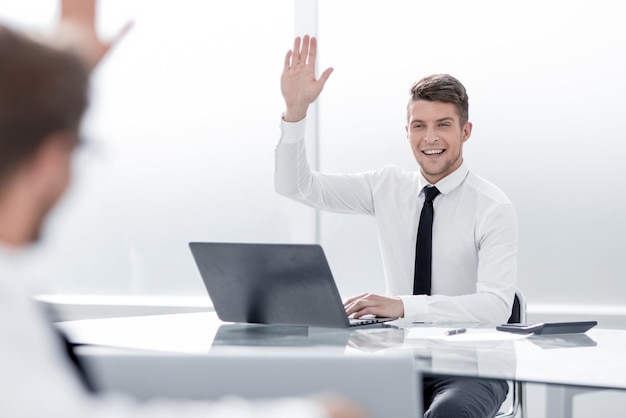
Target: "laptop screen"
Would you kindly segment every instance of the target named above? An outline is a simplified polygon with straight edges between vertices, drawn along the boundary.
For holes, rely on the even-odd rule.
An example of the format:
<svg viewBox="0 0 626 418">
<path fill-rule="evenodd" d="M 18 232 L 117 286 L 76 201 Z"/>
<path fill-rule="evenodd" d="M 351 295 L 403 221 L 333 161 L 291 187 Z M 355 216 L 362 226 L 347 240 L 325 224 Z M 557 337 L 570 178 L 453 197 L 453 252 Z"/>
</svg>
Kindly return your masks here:
<svg viewBox="0 0 626 418">
<path fill-rule="evenodd" d="M 236 322 L 334 327 L 344 328 L 349 325 L 342 302 L 322 247 L 314 244 L 220 243 L 209 243 L 193 242 L 189 244 L 203 281 L 219 318 L 224 321 Z"/>
</svg>

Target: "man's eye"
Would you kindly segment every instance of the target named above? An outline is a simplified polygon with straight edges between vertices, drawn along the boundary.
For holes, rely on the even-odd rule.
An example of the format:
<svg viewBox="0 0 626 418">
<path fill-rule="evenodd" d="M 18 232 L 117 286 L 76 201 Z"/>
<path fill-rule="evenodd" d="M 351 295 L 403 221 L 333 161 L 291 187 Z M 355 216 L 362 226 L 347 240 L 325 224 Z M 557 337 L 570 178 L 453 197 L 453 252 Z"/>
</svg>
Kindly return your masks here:
<svg viewBox="0 0 626 418">
<path fill-rule="evenodd" d="M 438 125 L 441 127 L 448 127 L 451 125 L 448 123 L 442 123 Z"/>
</svg>

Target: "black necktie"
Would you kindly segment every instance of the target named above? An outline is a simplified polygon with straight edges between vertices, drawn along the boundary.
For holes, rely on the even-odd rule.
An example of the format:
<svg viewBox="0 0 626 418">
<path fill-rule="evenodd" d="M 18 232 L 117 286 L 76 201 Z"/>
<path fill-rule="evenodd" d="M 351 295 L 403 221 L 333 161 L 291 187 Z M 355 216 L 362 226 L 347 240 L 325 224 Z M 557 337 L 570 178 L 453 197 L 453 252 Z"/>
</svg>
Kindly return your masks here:
<svg viewBox="0 0 626 418">
<path fill-rule="evenodd" d="M 433 201 L 440 192 L 436 187 L 424 187 L 425 198 L 420 217 L 417 236 L 413 295 L 424 294 L 431 295 L 431 276 L 432 254 L 432 228 L 434 212 L 433 205 Z"/>
</svg>

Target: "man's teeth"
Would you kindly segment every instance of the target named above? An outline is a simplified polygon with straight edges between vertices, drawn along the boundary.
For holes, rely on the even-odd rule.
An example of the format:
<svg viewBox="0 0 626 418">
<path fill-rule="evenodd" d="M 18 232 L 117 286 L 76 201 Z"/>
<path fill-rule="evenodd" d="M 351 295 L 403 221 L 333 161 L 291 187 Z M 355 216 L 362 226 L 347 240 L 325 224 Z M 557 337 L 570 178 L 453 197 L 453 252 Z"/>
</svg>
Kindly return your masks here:
<svg viewBox="0 0 626 418">
<path fill-rule="evenodd" d="M 424 150 L 423 152 L 428 155 L 440 154 L 444 151 L 440 149 L 436 150 Z"/>
</svg>

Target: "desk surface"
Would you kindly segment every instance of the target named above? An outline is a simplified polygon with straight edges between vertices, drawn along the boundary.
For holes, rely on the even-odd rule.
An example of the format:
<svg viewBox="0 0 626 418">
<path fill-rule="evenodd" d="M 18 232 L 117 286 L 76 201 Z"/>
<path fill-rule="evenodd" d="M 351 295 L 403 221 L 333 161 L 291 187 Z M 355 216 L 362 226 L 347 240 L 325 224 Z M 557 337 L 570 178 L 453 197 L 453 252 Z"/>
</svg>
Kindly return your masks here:
<svg viewBox="0 0 626 418">
<path fill-rule="evenodd" d="M 288 355 L 296 350 L 359 355 L 369 353 L 379 354 L 399 350 L 412 350 L 422 371 L 426 373 L 470 376 L 585 387 L 626 389 L 626 357 L 623 352 L 626 345 L 626 331 L 594 328 L 585 334 L 523 337 L 495 331 L 493 326 L 462 324 L 469 330 L 464 334 L 444 337 L 444 330 L 462 325 L 458 324 L 432 325 L 415 325 L 400 320 L 381 326 L 345 330 L 288 326 L 274 326 L 222 323 L 213 312 L 69 321 L 58 323 L 73 342 L 126 348 L 184 353 L 231 353 L 239 355 L 252 351 L 256 354 L 265 351 Z"/>
</svg>

